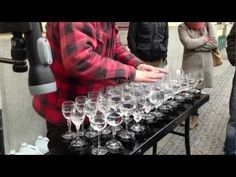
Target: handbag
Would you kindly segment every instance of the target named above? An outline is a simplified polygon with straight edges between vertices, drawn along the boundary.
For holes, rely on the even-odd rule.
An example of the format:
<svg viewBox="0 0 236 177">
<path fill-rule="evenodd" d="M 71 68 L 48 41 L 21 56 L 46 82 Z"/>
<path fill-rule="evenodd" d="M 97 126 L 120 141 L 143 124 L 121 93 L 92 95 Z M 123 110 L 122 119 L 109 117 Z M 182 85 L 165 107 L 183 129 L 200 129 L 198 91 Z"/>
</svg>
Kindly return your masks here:
<svg viewBox="0 0 236 177">
<path fill-rule="evenodd" d="M 218 48 L 212 50 L 213 64 L 214 67 L 219 66 L 222 64 L 222 57 L 220 52 Z"/>
</svg>

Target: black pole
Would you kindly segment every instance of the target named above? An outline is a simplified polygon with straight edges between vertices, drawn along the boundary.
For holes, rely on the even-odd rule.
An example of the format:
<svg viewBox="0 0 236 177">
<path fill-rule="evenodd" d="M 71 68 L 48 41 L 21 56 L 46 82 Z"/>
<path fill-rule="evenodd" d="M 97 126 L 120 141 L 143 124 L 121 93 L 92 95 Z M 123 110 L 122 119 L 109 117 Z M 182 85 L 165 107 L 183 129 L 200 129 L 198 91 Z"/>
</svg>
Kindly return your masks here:
<svg viewBox="0 0 236 177">
<path fill-rule="evenodd" d="M 5 155 L 4 140 L 3 130 L 2 117 L 2 111 L 0 108 L 0 155 Z"/>
</svg>

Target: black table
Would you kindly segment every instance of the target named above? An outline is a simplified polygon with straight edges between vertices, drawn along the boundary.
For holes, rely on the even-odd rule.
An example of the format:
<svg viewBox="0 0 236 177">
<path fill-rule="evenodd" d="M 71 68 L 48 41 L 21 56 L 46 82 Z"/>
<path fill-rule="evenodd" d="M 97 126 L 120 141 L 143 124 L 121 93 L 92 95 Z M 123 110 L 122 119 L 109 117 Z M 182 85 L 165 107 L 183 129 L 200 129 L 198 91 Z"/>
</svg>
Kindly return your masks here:
<svg viewBox="0 0 236 177">
<path fill-rule="evenodd" d="M 139 136 L 137 136 L 135 141 L 131 143 L 127 143 L 123 142 L 122 143 L 125 147 L 123 152 L 119 154 L 124 155 L 136 155 L 143 154 L 149 149 L 153 146 L 153 155 L 155 155 L 158 141 L 159 141 L 168 134 L 171 133 L 185 137 L 185 141 L 186 155 L 190 155 L 190 148 L 189 125 L 189 116 L 197 109 L 207 102 L 209 99 L 209 95 L 205 94 L 200 94 L 198 98 L 196 98 L 192 101 L 187 103 L 183 103 L 182 106 L 184 109 L 175 111 L 166 118 L 163 120 L 159 121 L 153 125 L 150 125 L 146 126 L 147 130 L 145 135 Z M 91 151 L 91 148 L 85 152 L 74 152 L 68 151 L 68 146 L 63 143 L 62 142 L 62 146 L 60 146 L 49 152 L 48 155 L 52 154 L 56 154 L 63 155 L 68 154 L 89 155 Z M 174 131 L 175 128 L 180 125 L 184 120 L 185 122 L 185 132 L 183 133 L 178 132 Z M 92 141 L 96 143 L 96 140 Z"/>
<path fill-rule="evenodd" d="M 178 111 L 177 110 L 176 115 L 172 115 L 171 117 L 166 120 L 165 120 L 158 125 L 158 124 L 150 128 L 148 136 L 142 139 L 137 139 L 132 149 L 125 150 L 124 154 L 127 155 L 142 154 L 146 152 L 149 148 L 153 147 L 153 152 L 154 156 L 156 154 L 157 142 L 167 135 L 169 133 L 171 133 L 185 137 L 185 141 L 186 153 L 188 155 L 190 155 L 190 151 L 189 122 L 189 117 L 193 112 L 204 104 L 209 100 L 209 95 L 204 94 L 200 94 L 199 98 L 193 100 L 193 102 L 184 104 L 185 110 L 183 111 Z M 183 133 L 175 132 L 174 129 L 183 122 L 184 120 L 185 122 L 185 133 Z"/>
</svg>

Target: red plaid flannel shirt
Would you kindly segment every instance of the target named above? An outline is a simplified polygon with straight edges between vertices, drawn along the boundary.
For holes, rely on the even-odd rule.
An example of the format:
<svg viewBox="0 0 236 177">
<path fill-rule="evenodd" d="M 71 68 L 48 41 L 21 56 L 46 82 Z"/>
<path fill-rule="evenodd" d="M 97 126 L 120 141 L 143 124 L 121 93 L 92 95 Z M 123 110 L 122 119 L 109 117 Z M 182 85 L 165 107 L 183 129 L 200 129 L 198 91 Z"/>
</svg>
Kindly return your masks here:
<svg viewBox="0 0 236 177">
<path fill-rule="evenodd" d="M 90 91 L 94 91 L 103 88 L 107 85 L 112 85 L 132 80 L 135 75 L 135 67 L 143 62 L 128 51 L 125 48 L 121 43 L 118 36 L 118 31 L 114 23 L 108 22 L 51 22 L 47 24 L 47 36 L 52 50 L 53 58 L 53 63 L 51 67 L 55 77 L 57 86 L 57 91 L 52 93 L 42 95 L 34 96 L 33 101 L 33 106 L 36 112 L 48 121 L 57 125 L 66 124 L 66 121 L 62 114 L 61 107 L 62 103 L 67 100 L 74 100 L 77 95 L 86 95 Z"/>
</svg>

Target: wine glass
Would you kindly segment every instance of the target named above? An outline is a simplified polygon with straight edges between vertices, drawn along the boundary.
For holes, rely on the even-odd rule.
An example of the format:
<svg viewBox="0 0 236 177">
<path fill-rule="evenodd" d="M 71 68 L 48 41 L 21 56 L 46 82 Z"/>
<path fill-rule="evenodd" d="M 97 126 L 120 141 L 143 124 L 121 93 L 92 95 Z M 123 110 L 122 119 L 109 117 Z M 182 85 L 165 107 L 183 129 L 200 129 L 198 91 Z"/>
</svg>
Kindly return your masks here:
<svg viewBox="0 0 236 177">
<path fill-rule="evenodd" d="M 143 114 L 146 100 L 146 98 L 142 91 L 144 90 L 140 89 L 139 92 L 137 89 L 135 93 L 134 91 L 134 96 L 135 96 L 137 101 L 137 105 L 135 110 L 133 114 L 134 120 L 135 120 L 135 124 L 134 124 L 129 128 L 133 131 L 137 133 L 144 132 L 145 130 L 145 126 L 142 125 L 138 122 L 140 122 L 142 118 L 141 114 Z"/>
<path fill-rule="evenodd" d="M 192 72 L 188 73 L 188 77 L 189 89 L 193 89 L 197 84 L 196 77 L 195 78 L 195 73 L 193 70 Z"/>
<path fill-rule="evenodd" d="M 116 137 L 116 127 L 120 125 L 121 124 L 123 120 L 123 116 L 120 111 L 114 111 L 112 108 L 108 113 L 106 117 L 107 121 L 108 124 L 112 127 L 112 131 L 113 139 L 109 141 L 106 143 L 106 147 L 112 152 L 118 152 L 124 148 L 122 144 L 120 143 L 122 142 L 117 141 L 115 137 Z"/>
<path fill-rule="evenodd" d="M 133 96 L 135 95 L 126 95 L 123 100 L 120 106 L 120 108 L 119 108 L 124 117 L 123 119 L 124 119 L 126 127 L 125 130 L 119 133 L 119 137 L 121 137 L 121 138 L 126 140 L 130 139 L 134 139 L 135 135 L 133 132 L 128 129 L 128 125 L 131 119 L 130 118 L 130 117 L 133 113 L 135 110 L 137 103 L 137 101 L 135 97 Z"/>
<path fill-rule="evenodd" d="M 98 91 L 89 91 L 88 93 L 88 97 L 87 97 L 89 101 L 92 101 L 96 102 L 99 100 L 97 100 L 99 96 L 100 92 Z"/>
<path fill-rule="evenodd" d="M 108 102 L 112 110 L 113 109 L 114 111 L 118 111 L 121 103 L 122 103 L 123 99 L 123 87 L 121 86 L 118 86 L 114 87 L 110 87 L 107 93 L 108 93 Z M 116 130 L 119 131 L 123 129 L 124 128 L 120 125 L 116 127 Z"/>
<path fill-rule="evenodd" d="M 111 107 L 114 111 L 118 111 L 120 105 L 123 99 L 123 90 L 120 90 L 116 88 L 113 88 L 109 90 L 108 95 L 109 93 L 108 101 Z"/>
<path fill-rule="evenodd" d="M 155 107 L 155 104 L 151 102 L 151 97 L 154 96 L 151 91 L 152 84 L 144 84 L 144 88 L 145 100 L 144 111 L 146 114 L 142 114 L 142 118 L 145 120 L 149 120 L 154 118 L 154 116 L 150 114 L 147 114 L 148 113 Z"/>
<path fill-rule="evenodd" d="M 97 107 L 99 111 L 105 115 L 107 114 L 107 113 L 111 108 L 111 107 L 108 101 L 108 96 L 107 92 L 100 92 L 100 93 L 97 99 L 98 103 L 97 101 Z M 102 134 L 105 135 L 107 135 L 111 133 L 111 131 L 110 126 L 106 126 L 105 129 L 102 130 Z"/>
<path fill-rule="evenodd" d="M 172 98 L 173 98 L 173 93 L 174 95 L 173 89 L 171 84 L 172 84 L 169 79 L 167 80 L 166 80 L 161 84 L 163 84 L 164 92 L 164 101 L 166 101 Z"/>
<path fill-rule="evenodd" d="M 85 114 L 84 111 L 83 106 L 78 105 L 74 107 L 71 111 L 71 119 L 73 123 L 76 127 L 77 134 L 76 135 L 75 140 L 72 141 L 71 144 L 72 147 L 82 147 L 88 143 L 84 143 L 86 142 L 80 138 L 80 134 L 79 133 L 80 127 L 83 122 L 85 118 Z"/>
<path fill-rule="evenodd" d="M 123 91 L 123 97 L 124 97 L 128 96 L 132 94 L 134 90 L 133 84 L 131 83 L 126 83 L 128 82 L 124 83 L 120 86 Z"/>
<path fill-rule="evenodd" d="M 97 111 L 97 102 L 88 100 L 85 104 L 84 108 L 85 114 L 89 119 L 90 123 L 91 121 L 91 120 L 95 115 Z M 85 136 L 90 139 L 95 137 L 97 136 L 97 132 L 92 129 L 89 126 L 89 129 L 85 132 Z"/>
<path fill-rule="evenodd" d="M 197 70 L 196 71 L 196 76 L 195 74 L 196 78 L 195 78 L 197 82 L 197 84 L 195 88 L 201 90 L 201 88 L 204 83 L 204 73 L 202 68 L 201 68 Z"/>
<path fill-rule="evenodd" d="M 73 132 L 71 130 L 71 113 L 75 106 L 75 103 L 72 101 L 64 101 L 62 105 L 62 111 L 63 115 L 67 122 L 68 130 L 67 132 L 62 135 L 62 138 L 66 140 L 72 140 L 73 138 Z"/>
<path fill-rule="evenodd" d="M 87 97 L 85 96 L 77 96 L 75 99 L 76 110 L 77 109 L 79 111 L 84 109 L 84 106 L 87 100 Z M 80 132 L 80 136 L 84 136 L 85 129 L 84 128 L 84 122 L 83 120 L 81 127 L 82 130 Z"/>
<path fill-rule="evenodd" d="M 158 108 L 161 104 L 162 106 L 162 104 L 164 101 L 164 89 L 162 83 L 164 81 L 159 81 L 154 84 L 154 85 L 157 98 L 157 101 L 155 105 L 155 108 Z"/>
<path fill-rule="evenodd" d="M 175 69 L 177 70 L 173 70 L 171 76 L 170 80 L 173 92 L 173 96 L 179 93 L 181 88 L 181 87 L 180 83 L 181 85 L 180 79 L 181 81 L 181 73 L 184 71 L 181 69 Z"/>
<path fill-rule="evenodd" d="M 183 92 L 188 90 L 189 88 L 188 77 L 186 73 L 184 72 L 183 71 L 180 77 L 180 84 L 181 82 L 180 86 L 181 84 L 180 91 L 181 92 Z"/>
<path fill-rule="evenodd" d="M 92 154 L 97 155 L 103 155 L 107 153 L 108 152 L 106 148 L 101 146 L 100 140 L 101 138 L 101 134 L 102 130 L 106 127 L 107 123 L 106 118 L 105 120 L 105 115 L 101 112 L 98 111 L 95 116 L 90 119 L 90 124 L 93 129 L 97 131 L 98 131 L 98 146 L 97 148 L 93 148 L 92 150 Z"/>
</svg>

